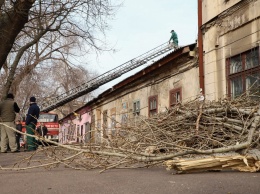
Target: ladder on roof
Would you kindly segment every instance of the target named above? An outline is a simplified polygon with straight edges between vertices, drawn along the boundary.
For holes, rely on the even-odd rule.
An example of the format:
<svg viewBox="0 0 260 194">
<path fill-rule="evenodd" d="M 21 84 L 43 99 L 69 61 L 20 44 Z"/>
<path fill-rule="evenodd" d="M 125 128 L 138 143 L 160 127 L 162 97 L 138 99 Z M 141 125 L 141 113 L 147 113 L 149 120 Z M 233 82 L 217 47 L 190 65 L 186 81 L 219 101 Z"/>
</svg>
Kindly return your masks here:
<svg viewBox="0 0 260 194">
<path fill-rule="evenodd" d="M 69 102 L 90 92 L 96 89 L 102 85 L 107 83 L 134 69 L 163 54 L 173 49 L 167 42 L 131 60 L 113 69 L 82 84 L 70 90 L 69 91 L 58 96 L 47 100 L 43 103 L 42 103 L 40 107 L 42 112 L 48 112 Z"/>
</svg>

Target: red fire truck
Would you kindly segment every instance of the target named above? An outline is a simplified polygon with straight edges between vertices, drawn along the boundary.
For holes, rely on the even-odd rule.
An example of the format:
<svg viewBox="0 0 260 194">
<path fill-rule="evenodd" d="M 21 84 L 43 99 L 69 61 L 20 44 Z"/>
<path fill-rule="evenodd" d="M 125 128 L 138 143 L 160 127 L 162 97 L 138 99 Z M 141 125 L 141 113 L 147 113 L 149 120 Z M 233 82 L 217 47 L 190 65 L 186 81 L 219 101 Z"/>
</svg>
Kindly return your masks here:
<svg viewBox="0 0 260 194">
<path fill-rule="evenodd" d="M 59 130 L 58 115 L 55 113 L 47 113 L 41 112 L 39 117 L 38 120 L 37 127 L 41 124 L 39 123 L 44 123 L 44 124 L 47 128 L 48 129 L 47 138 L 53 141 L 59 142 L 58 141 Z M 23 132 L 25 132 L 25 123 L 23 120 L 22 124 L 23 128 Z"/>
</svg>

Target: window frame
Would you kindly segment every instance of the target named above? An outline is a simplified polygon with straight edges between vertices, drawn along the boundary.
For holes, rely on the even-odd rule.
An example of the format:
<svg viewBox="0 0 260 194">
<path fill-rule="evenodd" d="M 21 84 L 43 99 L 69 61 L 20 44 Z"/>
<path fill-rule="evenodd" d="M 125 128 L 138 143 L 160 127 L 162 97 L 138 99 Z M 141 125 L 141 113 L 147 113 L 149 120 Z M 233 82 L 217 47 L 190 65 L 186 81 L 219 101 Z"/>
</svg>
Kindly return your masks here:
<svg viewBox="0 0 260 194">
<path fill-rule="evenodd" d="M 137 100 L 133 101 L 133 114 L 136 115 L 140 115 L 140 100 Z M 135 106 L 136 103 L 138 106 Z M 139 108 L 136 108 L 137 107 Z"/>
<path fill-rule="evenodd" d="M 158 112 L 158 95 L 153 95 L 155 96 L 150 96 L 148 99 L 148 113 L 149 117 L 150 117 L 157 114 Z M 156 105 L 155 109 L 154 107 L 151 107 L 151 101 L 154 100 L 155 100 L 156 104 Z"/>
<path fill-rule="evenodd" d="M 182 101 L 182 87 L 178 87 L 180 88 L 176 88 L 169 91 L 169 107 L 173 107 L 174 106 L 180 102 Z M 179 102 L 178 100 L 177 102 L 175 97 L 175 102 L 173 102 L 174 100 L 172 98 L 172 94 L 177 94 L 179 91 L 180 97 Z"/>
<path fill-rule="evenodd" d="M 123 113 L 122 115 L 121 113 L 121 126 L 127 126 L 128 118 L 128 114 L 127 113 Z"/>
<path fill-rule="evenodd" d="M 108 110 L 104 110 L 102 114 L 103 114 L 103 121 L 102 125 L 104 129 L 107 129 L 108 127 Z"/>
<path fill-rule="evenodd" d="M 260 76 L 260 51 L 259 47 L 256 47 L 246 51 L 239 54 L 226 59 L 226 67 L 227 77 L 228 97 L 229 97 L 233 99 L 234 98 L 241 95 L 247 91 L 247 83 L 246 85 L 247 77 L 250 75 L 257 74 L 257 72 Z M 255 51 L 257 53 L 258 59 L 258 65 L 254 66 L 250 68 L 246 68 L 246 56 L 250 55 L 253 52 L 251 51 Z M 241 66 L 241 71 L 233 72 L 231 74 L 231 60 L 236 58 L 238 57 L 240 56 L 241 63 L 242 67 Z M 236 79 L 241 82 L 242 82 L 241 87 L 242 92 L 239 94 L 235 95 L 232 91 L 232 80 L 234 80 Z"/>
</svg>

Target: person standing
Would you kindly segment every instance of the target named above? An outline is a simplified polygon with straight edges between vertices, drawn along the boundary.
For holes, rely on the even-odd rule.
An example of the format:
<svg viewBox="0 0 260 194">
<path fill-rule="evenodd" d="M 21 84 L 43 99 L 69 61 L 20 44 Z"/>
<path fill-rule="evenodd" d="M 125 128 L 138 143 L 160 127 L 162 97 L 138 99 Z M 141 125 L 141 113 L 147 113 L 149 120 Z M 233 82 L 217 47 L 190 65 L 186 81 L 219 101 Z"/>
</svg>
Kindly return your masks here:
<svg viewBox="0 0 260 194">
<path fill-rule="evenodd" d="M 37 132 L 39 136 L 44 137 L 47 135 L 48 131 L 47 127 L 45 126 L 43 122 L 41 122 L 39 127 L 37 127 L 36 132 Z M 43 142 L 38 141 L 40 142 L 38 143 L 44 146 L 48 145 L 47 144 Z"/>
<path fill-rule="evenodd" d="M 20 142 L 21 134 L 17 132 L 16 131 L 16 136 L 17 150 L 21 151 L 20 150 Z M 17 120 L 16 123 L 16 130 L 20 131 L 21 133 L 22 131 L 22 125 L 20 120 Z"/>
<path fill-rule="evenodd" d="M 179 48 L 178 47 L 178 37 L 175 31 L 173 30 L 171 30 L 171 36 L 169 42 L 170 45 L 175 49 Z M 172 44 L 171 42 L 172 39 Z"/>
<path fill-rule="evenodd" d="M 11 93 L 9 93 L 6 98 L 6 99 L 1 102 L 0 105 L 0 122 L 1 122 L 6 125 L 1 125 L 1 152 L 3 153 L 7 153 L 8 144 L 12 153 L 17 152 L 19 152 L 18 148 L 17 150 L 16 137 L 16 133 L 12 128 L 16 129 L 15 122 L 16 113 L 20 113 L 20 109 L 16 102 L 14 102 L 14 95 Z"/>
<path fill-rule="evenodd" d="M 27 117 L 26 115 L 26 120 L 25 125 L 26 123 L 26 130 L 27 134 L 34 135 L 35 135 L 35 130 L 37 123 L 37 121 L 39 117 L 40 109 L 36 103 L 36 98 L 32 96 L 30 99 L 30 106 L 28 110 Z M 37 148 L 37 142 L 35 138 L 30 136 L 27 136 L 27 151 L 35 151 Z"/>
</svg>

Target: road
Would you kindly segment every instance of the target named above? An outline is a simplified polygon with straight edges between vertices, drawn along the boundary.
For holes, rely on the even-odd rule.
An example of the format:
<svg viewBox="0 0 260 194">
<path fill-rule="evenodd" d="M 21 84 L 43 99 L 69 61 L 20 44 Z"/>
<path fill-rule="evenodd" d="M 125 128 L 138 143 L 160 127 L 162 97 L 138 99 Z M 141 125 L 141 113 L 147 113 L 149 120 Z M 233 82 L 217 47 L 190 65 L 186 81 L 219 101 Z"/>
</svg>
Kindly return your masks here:
<svg viewBox="0 0 260 194">
<path fill-rule="evenodd" d="M 20 171 L 10 171 L 0 170 L 0 194 L 8 194 L 19 193 L 30 194 L 53 194 L 51 193 L 60 194 L 86 194 L 90 193 L 95 194 L 177 194 L 260 194 L 260 173 L 247 173 L 231 171 L 217 172 L 204 172 L 188 174 L 173 174 L 173 171 L 167 171 L 163 168 L 153 167 L 155 168 L 125 169 L 115 169 L 106 171 L 100 174 L 98 170 L 79 171 L 61 166 L 50 170 L 43 169 L 45 168 Z M 26 152 L 14 154 L 10 153 L 4 154 L 0 153 L 0 162 L 1 166 L 6 167 L 9 163 L 13 163 L 15 159 L 25 155 Z"/>
</svg>

